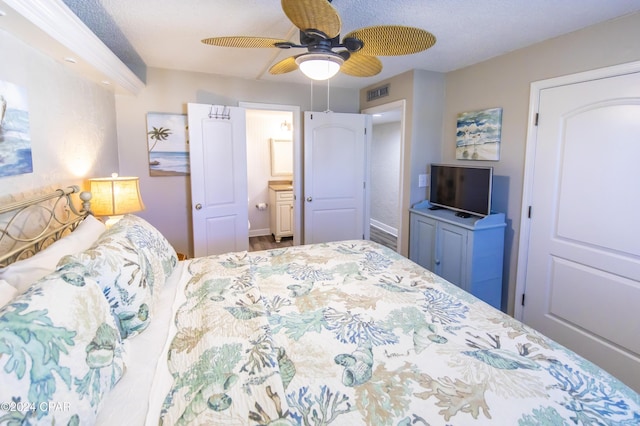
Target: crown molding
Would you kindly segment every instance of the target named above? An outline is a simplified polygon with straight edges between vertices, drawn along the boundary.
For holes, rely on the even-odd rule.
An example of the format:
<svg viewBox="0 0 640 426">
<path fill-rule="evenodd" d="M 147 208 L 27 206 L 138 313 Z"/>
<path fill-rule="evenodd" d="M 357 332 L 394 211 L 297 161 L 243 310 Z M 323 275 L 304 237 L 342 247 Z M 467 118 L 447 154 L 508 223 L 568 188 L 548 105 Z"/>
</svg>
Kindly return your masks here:
<svg viewBox="0 0 640 426">
<path fill-rule="evenodd" d="M 97 72 L 103 76 L 92 75 L 88 77 L 102 81 L 107 81 L 111 84 L 121 88 L 127 92 L 134 95 L 138 94 L 145 85 L 61 0 L 4 0 L 2 1 L 38 29 L 66 49 L 71 52 L 75 59 L 83 61 Z M 50 44 L 42 42 L 43 37 L 34 37 L 26 42 L 35 42 L 36 46 L 44 50 L 46 54 L 54 56 Z M 23 29 L 21 36 L 22 39 L 29 31 Z M 56 57 L 55 59 L 62 61 L 63 57 Z"/>
</svg>

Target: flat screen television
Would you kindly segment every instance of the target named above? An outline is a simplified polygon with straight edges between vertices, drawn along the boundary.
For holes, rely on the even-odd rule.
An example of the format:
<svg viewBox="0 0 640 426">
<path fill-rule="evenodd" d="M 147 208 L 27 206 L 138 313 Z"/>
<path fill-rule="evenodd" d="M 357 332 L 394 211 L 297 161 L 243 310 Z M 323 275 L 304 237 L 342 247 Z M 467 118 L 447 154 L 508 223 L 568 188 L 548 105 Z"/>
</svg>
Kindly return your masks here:
<svg viewBox="0 0 640 426">
<path fill-rule="evenodd" d="M 466 216 L 470 215 L 485 216 L 491 214 L 491 204 L 493 167 L 456 166 L 439 164 L 431 164 L 431 174 L 429 196 L 430 205 L 454 210 L 459 212 L 458 216 Z"/>
</svg>

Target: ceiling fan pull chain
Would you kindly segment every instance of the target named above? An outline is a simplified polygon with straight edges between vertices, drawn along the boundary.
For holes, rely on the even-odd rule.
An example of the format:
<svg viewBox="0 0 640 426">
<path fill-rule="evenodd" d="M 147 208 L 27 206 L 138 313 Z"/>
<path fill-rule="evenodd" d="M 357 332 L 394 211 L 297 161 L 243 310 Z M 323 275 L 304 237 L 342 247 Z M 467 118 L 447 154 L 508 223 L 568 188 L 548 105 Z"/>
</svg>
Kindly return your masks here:
<svg viewBox="0 0 640 426">
<path fill-rule="evenodd" d="M 310 79 L 310 111 L 313 111 L 313 81 L 315 80 Z"/>
<path fill-rule="evenodd" d="M 330 80 L 332 79 L 327 79 L 327 108 L 325 112 L 326 113 L 332 112 L 330 108 Z"/>
</svg>

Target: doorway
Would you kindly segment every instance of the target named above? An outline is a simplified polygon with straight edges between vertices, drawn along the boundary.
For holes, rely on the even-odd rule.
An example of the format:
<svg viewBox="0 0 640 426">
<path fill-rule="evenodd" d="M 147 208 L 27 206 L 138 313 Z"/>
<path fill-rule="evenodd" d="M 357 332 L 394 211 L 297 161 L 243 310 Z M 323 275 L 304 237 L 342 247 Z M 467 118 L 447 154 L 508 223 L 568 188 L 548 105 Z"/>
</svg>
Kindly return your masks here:
<svg viewBox="0 0 640 426">
<path fill-rule="evenodd" d="M 299 189 L 300 160 L 296 159 L 296 153 L 301 152 L 298 146 L 300 139 L 300 110 L 298 106 L 241 102 L 239 106 L 246 109 L 247 160 L 249 228 L 250 248 L 263 249 L 283 245 L 300 245 L 300 209 L 297 202 L 301 198 L 297 193 Z M 285 238 L 277 245 L 271 236 L 270 221 L 270 210 L 271 206 L 269 190 L 269 183 L 290 181 L 293 187 L 293 237 Z M 294 166 L 290 174 L 282 171 L 272 169 L 272 150 L 275 145 L 279 146 L 292 145 L 290 163 Z M 290 145 L 284 141 L 291 141 Z"/>
<path fill-rule="evenodd" d="M 369 157 L 371 178 L 370 219 L 370 239 L 386 246 L 397 252 L 401 246 L 402 212 L 402 179 L 404 143 L 404 124 L 405 100 L 401 100 L 366 109 L 361 112 L 372 115 L 372 124 L 371 151 Z"/>
</svg>

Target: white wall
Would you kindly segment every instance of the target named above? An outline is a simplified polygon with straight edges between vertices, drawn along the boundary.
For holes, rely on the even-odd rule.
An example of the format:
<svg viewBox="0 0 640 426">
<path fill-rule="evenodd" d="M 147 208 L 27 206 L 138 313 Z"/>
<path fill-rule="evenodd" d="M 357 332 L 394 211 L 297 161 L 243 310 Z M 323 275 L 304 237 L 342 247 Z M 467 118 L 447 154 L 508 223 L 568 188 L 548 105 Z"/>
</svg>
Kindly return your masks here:
<svg viewBox="0 0 640 426">
<path fill-rule="evenodd" d="M 146 132 L 146 112 L 187 113 L 187 103 L 199 103 L 238 106 L 239 102 L 263 103 L 300 106 L 301 111 L 312 110 L 309 86 L 247 80 L 208 74 L 149 68 L 146 87 L 136 96 L 116 95 L 117 128 L 120 168 L 120 174 L 139 176 L 142 196 L 147 208 L 140 216 L 146 219 L 161 231 L 180 253 L 192 254 L 191 204 L 190 193 L 190 177 L 149 177 L 148 160 Z M 340 88 L 331 91 L 331 110 L 338 112 L 358 112 L 358 91 Z M 313 110 L 326 110 L 326 87 L 314 86 Z"/>
<path fill-rule="evenodd" d="M 413 90 L 413 112 L 412 131 L 414 135 L 410 158 L 411 170 L 409 178 L 411 191 L 410 206 L 427 198 L 427 187 L 419 187 L 419 175 L 427 172 L 428 165 L 439 160 L 442 155 L 444 108 L 446 90 L 444 74 L 420 70 L 414 70 L 415 76 Z"/>
<path fill-rule="evenodd" d="M 421 70 L 412 70 L 363 89 L 360 92 L 360 106 L 362 110 L 402 100 L 406 100 L 405 117 L 405 147 L 401 157 L 404 167 L 402 171 L 402 214 L 400 218 L 398 251 L 403 255 L 408 256 L 409 240 L 409 208 L 416 203 L 426 199 L 426 188 L 418 187 L 418 175 L 426 173 L 427 164 L 441 160 L 443 114 L 445 94 L 445 74 Z M 377 87 L 389 84 L 389 95 L 372 101 L 367 101 L 366 92 L 373 87 Z"/>
<path fill-rule="evenodd" d="M 371 148 L 371 220 L 386 226 L 386 230 L 395 229 L 396 233 L 399 225 L 398 210 L 400 173 L 401 133 L 400 122 L 393 122 L 374 125 Z"/>
<path fill-rule="evenodd" d="M 86 178 L 109 175 L 118 171 L 115 108 L 114 94 L 108 88 L 89 81 L 74 72 L 71 65 L 64 65 L 23 42 L 4 30 L 0 30 L 0 80 L 10 82 L 26 89 L 28 97 L 30 132 L 33 166 L 33 173 L 0 178 L 0 199 L 4 201 L 15 198 L 17 194 L 31 194 L 75 184 L 84 187 Z"/>
</svg>

